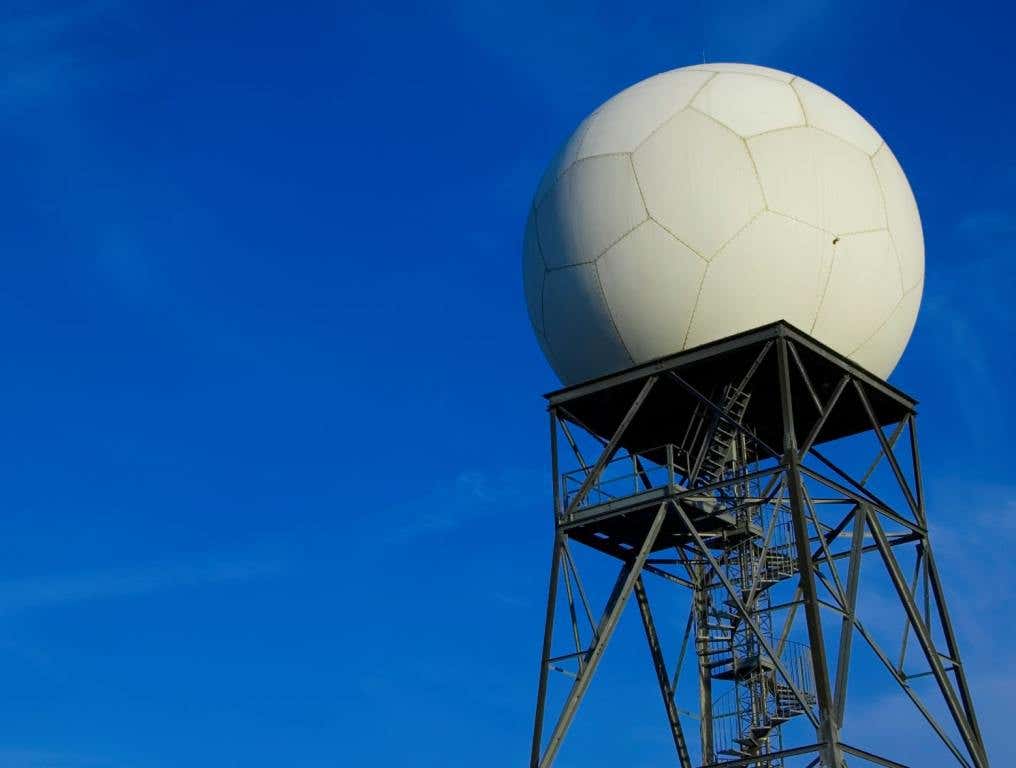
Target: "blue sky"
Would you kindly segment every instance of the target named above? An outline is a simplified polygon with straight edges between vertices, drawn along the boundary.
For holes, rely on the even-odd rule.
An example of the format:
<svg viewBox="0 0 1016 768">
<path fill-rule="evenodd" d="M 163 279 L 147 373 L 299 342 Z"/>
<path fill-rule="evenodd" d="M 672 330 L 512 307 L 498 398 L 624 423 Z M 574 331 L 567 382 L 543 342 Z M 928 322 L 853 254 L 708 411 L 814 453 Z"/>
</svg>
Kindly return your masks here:
<svg viewBox="0 0 1016 768">
<path fill-rule="evenodd" d="M 573 4 L 459 2 L 381 7 L 374 3 L 8 2 L 0 12 L 0 221 L 2 225 L 0 465 L 0 768 L 296 766 L 517 766 L 527 755 L 543 609 L 550 525 L 543 393 L 557 385 L 529 330 L 521 291 L 520 244 L 525 211 L 543 166 L 582 117 L 619 89 L 658 71 L 707 59 L 748 61 L 794 71 L 837 93 L 870 119 L 902 161 L 921 207 L 927 243 L 927 286 L 915 337 L 892 381 L 920 398 L 925 469 L 939 549 L 987 738 L 996 765 L 1016 760 L 1006 721 L 1016 683 L 1016 621 L 1005 600 L 1016 579 L 1016 480 L 1011 476 L 1016 272 L 1016 160 L 1011 11 L 1003 5 L 848 2 Z M 662 765 L 670 756 L 645 649 L 608 655 L 589 709 L 593 724 L 620 701 L 622 727 L 562 753 L 562 765 Z M 889 739 L 895 703 L 872 692 L 869 707 L 875 738 Z"/>
</svg>

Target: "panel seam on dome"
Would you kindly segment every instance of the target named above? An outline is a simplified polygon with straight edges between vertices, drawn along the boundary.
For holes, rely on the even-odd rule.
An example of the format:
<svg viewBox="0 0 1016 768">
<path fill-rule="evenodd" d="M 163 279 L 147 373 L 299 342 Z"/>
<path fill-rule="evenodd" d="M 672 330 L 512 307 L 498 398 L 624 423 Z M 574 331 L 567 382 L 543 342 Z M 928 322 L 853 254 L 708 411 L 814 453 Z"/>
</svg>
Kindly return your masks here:
<svg viewBox="0 0 1016 768">
<path fill-rule="evenodd" d="M 815 327 L 826 297 L 828 292 L 828 288 L 831 282 L 831 278 L 838 261 L 837 256 L 838 255 L 835 249 L 833 249 L 829 271 L 821 291 L 815 314 L 810 327 L 809 331 L 813 336 Z"/>
<path fill-rule="evenodd" d="M 593 268 L 600 294 L 616 336 L 621 346 L 632 365 L 635 365 L 635 361 L 617 325 L 609 302 L 606 296 L 601 279 L 599 274 L 598 265 L 594 263 Z"/>
<path fill-rule="evenodd" d="M 761 177 L 756 164 L 755 160 L 747 143 L 747 139 L 739 134 L 732 128 L 713 116 L 690 104 L 687 109 L 694 111 L 706 118 L 730 133 L 738 140 L 742 143 L 749 158 L 753 171 L 763 202 L 763 210 L 768 209 L 768 203 L 762 183 Z"/>
<path fill-rule="evenodd" d="M 596 261 L 630 234 L 651 219 L 647 210 L 645 213 L 645 217 L 636 224 L 613 241 L 596 255 L 594 258 L 586 262 L 574 262 L 577 263 L 595 263 Z"/>
<path fill-rule="evenodd" d="M 547 274 L 559 272 L 561 271 L 595 263 L 597 259 L 589 259 L 591 260 L 586 260 L 571 262 L 570 263 L 555 267 L 549 267 L 545 269 Z"/>
<path fill-rule="evenodd" d="M 837 233 L 826 229 L 820 226 L 796 217 L 779 210 L 770 208 L 768 211 L 776 215 L 810 228 L 834 238 L 842 236 Z"/>
<path fill-rule="evenodd" d="M 536 209 L 542 206 L 546 199 L 562 180 L 572 169 L 581 164 L 594 159 L 613 157 L 630 157 L 632 153 L 623 151 L 617 152 L 609 152 L 590 155 L 586 157 L 578 158 L 570 163 L 567 168 L 563 170 L 547 188 L 542 196 L 538 199 L 534 197 L 533 204 Z"/>
<path fill-rule="evenodd" d="M 889 322 L 893 318 L 905 299 L 914 291 L 920 288 L 923 283 L 923 280 L 907 292 L 905 292 L 889 312 L 883 322 L 877 327 L 875 331 L 850 352 L 847 356 L 851 357 L 872 340 Z"/>
<path fill-rule="evenodd" d="M 676 241 L 693 253 L 705 263 L 709 264 L 709 259 L 707 259 L 697 250 L 681 238 L 663 223 L 656 219 L 650 214 L 648 220 L 652 221 L 656 224 Z"/>
<path fill-rule="evenodd" d="M 731 127 L 714 116 L 691 104 L 686 108 L 689 110 L 694 111 L 713 122 L 732 134 L 740 140 L 744 141 L 744 137 L 739 134 Z"/>
<path fill-rule="evenodd" d="M 765 213 L 768 211 L 765 207 L 755 213 L 745 224 L 738 229 L 725 241 L 720 245 L 707 261 L 709 263 L 719 257 L 725 248 L 747 229 Z"/>
<path fill-rule="evenodd" d="M 545 321 L 545 301 L 547 274 L 546 268 L 542 276 L 540 291 L 540 311 L 542 328 L 538 330 L 549 347 L 550 344 Z"/>
<path fill-rule="evenodd" d="M 769 205 L 768 200 L 757 164 L 746 139 L 741 136 L 741 141 L 748 155 L 762 198 L 764 210 L 769 210 Z"/>
<path fill-rule="evenodd" d="M 834 235 L 840 238 L 866 234 L 872 234 L 881 232 L 885 232 L 890 235 L 888 226 L 880 227 L 870 229 L 850 231 L 838 233 Z"/>
<path fill-rule="evenodd" d="M 791 81 L 784 80 L 761 72 L 749 71 L 724 70 L 708 69 L 708 65 L 694 65 L 688 68 L 694 71 L 705 71 L 710 72 L 716 75 L 728 74 L 733 75 L 742 75 L 758 77 L 788 85 Z"/>
<path fill-rule="evenodd" d="M 585 141 L 595 121 L 601 110 L 602 109 L 598 108 L 586 118 L 586 125 L 578 142 L 576 150 L 575 159 L 572 164 L 573 165 L 582 158 L 582 150 Z"/>
<path fill-rule="evenodd" d="M 801 111 L 806 126 L 811 126 L 810 118 L 798 91 L 794 86 L 795 81 L 800 79 L 795 75 L 788 83 L 794 94 Z"/>
<path fill-rule="evenodd" d="M 814 127 L 805 122 L 806 123 L 799 123 L 783 126 L 776 128 L 771 128 L 744 136 L 738 135 L 745 140 L 754 138 L 776 132 L 798 128 Z"/>
<path fill-rule="evenodd" d="M 752 138 L 781 130 L 787 130 L 792 128 L 809 127 L 806 116 L 798 98 L 797 100 L 802 112 L 805 122 L 803 123 L 774 128 L 747 135 L 743 135 L 730 126 L 725 123 L 715 116 L 694 105 L 694 98 L 687 107 L 713 120 L 717 123 L 733 133 L 743 141 Z M 791 85 L 782 81 L 776 81 L 786 85 Z M 791 89 L 794 93 L 796 98 L 796 92 Z M 773 78 L 766 78 L 772 80 L 776 80 Z"/>
<path fill-rule="evenodd" d="M 716 77 L 717 73 L 713 73 L 710 77 L 705 80 L 699 88 L 682 107 L 666 118 L 662 121 L 645 137 L 630 151 L 632 155 L 636 152 L 660 130 L 685 110 L 690 108 L 693 101 L 712 80 Z"/>
<path fill-rule="evenodd" d="M 681 349 L 687 348 L 688 341 L 693 325 L 704 284 L 711 266 L 708 262 L 699 283 L 692 311 L 689 317 L 688 325 L 682 343 Z"/>
<path fill-rule="evenodd" d="M 540 291 L 540 301 L 539 330 L 543 335 L 545 324 L 543 302 L 544 287 L 546 279 L 547 265 L 546 260 L 543 254 L 542 245 L 540 241 L 536 207 L 534 203 L 531 211 L 533 222 L 533 226 L 537 249 L 542 269 Z"/>
<path fill-rule="evenodd" d="M 651 218 L 647 203 L 634 163 L 631 153 L 627 154 L 634 179 L 647 217 Z"/>
<path fill-rule="evenodd" d="M 575 159 L 573 159 L 557 174 L 552 182 L 547 187 L 542 196 L 533 200 L 534 206 L 538 206 L 543 200 L 554 189 L 561 179 L 578 161 L 578 151 L 585 139 L 585 136 L 591 126 L 591 117 L 596 114 L 599 110 L 596 111 L 582 122 L 590 122 L 583 129 L 576 151 Z"/>
<path fill-rule="evenodd" d="M 901 256 L 891 229 L 889 221 L 887 200 L 883 186 L 881 177 L 875 165 L 873 156 L 869 156 L 869 161 L 875 177 L 882 205 L 882 209 L 887 231 L 897 263 L 900 282 L 901 297 L 906 294 L 906 290 Z"/>
<path fill-rule="evenodd" d="M 569 167 L 566 172 L 566 173 L 576 166 L 587 161 L 599 158 L 628 156 L 631 152 L 623 151 L 618 151 L 616 152 L 607 152 L 599 153 L 577 158 Z"/>
<path fill-rule="evenodd" d="M 824 128 L 809 123 L 804 125 L 789 126 L 771 129 L 752 135 L 746 138 L 751 140 L 785 131 L 805 128 L 809 128 L 839 141 L 849 147 L 861 153 L 870 159 L 874 155 L 870 155 L 864 148 L 845 138 Z"/>
</svg>

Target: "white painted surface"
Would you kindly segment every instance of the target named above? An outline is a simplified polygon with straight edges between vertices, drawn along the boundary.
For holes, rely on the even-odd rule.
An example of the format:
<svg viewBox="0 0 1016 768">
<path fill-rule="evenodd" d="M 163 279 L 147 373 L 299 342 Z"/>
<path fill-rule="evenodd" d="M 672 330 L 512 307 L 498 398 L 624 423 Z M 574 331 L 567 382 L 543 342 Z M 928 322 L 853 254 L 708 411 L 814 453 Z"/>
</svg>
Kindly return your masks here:
<svg viewBox="0 0 1016 768">
<path fill-rule="evenodd" d="M 805 125 L 805 119 L 800 100 L 794 90 L 788 84 L 769 78 L 760 78 L 756 75 L 736 73 L 724 73 L 717 75 L 701 90 L 692 103 L 695 108 L 710 116 L 742 137 L 747 137 L 778 129 Z"/>
<path fill-rule="evenodd" d="M 762 192 L 746 146 L 740 138 L 711 118 L 688 108 L 661 126 L 633 155 L 634 169 L 650 215 L 654 219 L 706 260 L 710 259 L 720 247 L 764 207 Z"/>
<path fill-rule="evenodd" d="M 888 224 L 900 261 L 903 278 L 904 290 L 909 290 L 924 279 L 924 240 L 916 202 L 908 182 L 897 160 L 887 145 L 883 145 L 873 157 L 873 163 L 884 197 Z"/>
<path fill-rule="evenodd" d="M 924 256 L 920 219 L 911 189 L 895 157 L 872 127 L 846 104 L 814 84 L 776 70 L 739 64 L 706 64 L 663 73 L 624 90 L 583 121 L 548 168 L 535 196 L 524 237 L 523 272 L 528 311 L 543 350 L 564 384 L 571 384 L 783 318 L 886 378 L 899 360 L 916 320 L 923 284 Z"/>
<path fill-rule="evenodd" d="M 597 266 L 605 297 L 619 335 L 623 338 L 633 359 L 644 360 L 666 355 L 672 351 L 673 339 L 687 332 L 701 279 L 706 270 L 706 262 L 651 219 L 643 224 L 606 252 L 599 260 Z M 633 296 L 639 297 L 639 301 L 630 301 Z"/>
<path fill-rule="evenodd" d="M 655 130 L 677 112 L 685 108 L 708 80 L 714 77 L 714 73 L 693 71 L 682 69 L 660 74 L 623 91 L 610 99 L 588 118 L 576 158 L 633 151 Z"/>
<path fill-rule="evenodd" d="M 628 155 L 618 154 L 586 158 L 574 163 L 547 193 L 536 209 L 537 229 L 545 264 L 548 270 L 593 261 L 628 232 L 648 218 Z"/>
<path fill-rule="evenodd" d="M 885 228 L 886 224 L 885 213 L 877 177 L 869 157 L 852 145 L 832 135 L 811 127 L 802 127 L 777 131 L 754 137 L 747 142 L 761 179 L 768 207 L 836 235 Z"/>
<path fill-rule="evenodd" d="M 555 368 L 568 372 L 573 381 L 582 381 L 609 371 L 621 369 L 632 365 L 633 361 L 618 336 L 606 304 L 595 264 L 581 264 L 548 272 L 546 276 L 543 299 L 545 336 Z"/>
<path fill-rule="evenodd" d="M 880 136 L 860 115 L 844 102 L 829 92 L 802 78 L 796 78 L 790 83 L 798 97 L 806 115 L 807 124 L 836 136 L 852 144 L 869 156 L 876 152 L 882 142 Z"/>
</svg>

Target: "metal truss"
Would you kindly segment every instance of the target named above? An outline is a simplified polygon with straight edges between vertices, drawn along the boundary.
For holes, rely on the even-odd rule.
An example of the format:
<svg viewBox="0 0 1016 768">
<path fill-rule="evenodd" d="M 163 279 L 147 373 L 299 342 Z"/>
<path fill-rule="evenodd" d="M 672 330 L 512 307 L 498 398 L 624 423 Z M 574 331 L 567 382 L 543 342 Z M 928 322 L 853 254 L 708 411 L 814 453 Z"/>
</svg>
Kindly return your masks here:
<svg viewBox="0 0 1016 768">
<path fill-rule="evenodd" d="M 634 594 L 680 768 L 758 766 L 842 766 L 863 763 L 899 768 L 905 764 L 843 741 L 851 660 L 860 642 L 870 650 L 889 680 L 904 692 L 958 766 L 984 768 L 989 765 L 929 537 L 913 401 L 789 325 L 780 322 L 749 339 L 754 346 L 720 344 L 616 375 L 614 379 L 549 396 L 555 526 L 530 767 L 549 768 L 555 760 L 629 600 Z M 676 659 L 668 663 L 645 582 L 651 576 L 688 593 L 689 615 Z M 865 575 L 877 573 L 898 601 L 903 629 L 899 646 L 889 650 L 865 621 L 857 601 Z M 575 544 L 618 561 L 617 577 L 599 614 L 595 612 L 573 554 Z M 875 450 L 857 470 L 827 455 L 829 425 L 835 422 L 834 438 L 864 439 Z M 584 398 L 601 397 L 608 391 L 616 412 L 609 431 L 590 428 L 578 414 Z M 631 436 L 658 423 L 665 413 L 673 441 L 649 448 Z M 678 705 L 678 683 L 684 667 L 694 667 L 697 676 L 698 706 Z M 548 685 L 557 673 L 571 680 L 563 705 L 551 718 L 547 711 Z M 696 761 L 682 719 L 691 707 L 698 722 Z M 939 701 L 925 701 L 910 681 L 930 677 Z M 722 375 L 709 392 L 703 383 L 712 354 Z M 576 435 L 597 450 L 594 461 L 588 463 Z M 732 349 L 740 355 L 737 365 L 729 364 Z M 738 717 L 728 716 L 723 706 L 734 706 Z"/>
</svg>

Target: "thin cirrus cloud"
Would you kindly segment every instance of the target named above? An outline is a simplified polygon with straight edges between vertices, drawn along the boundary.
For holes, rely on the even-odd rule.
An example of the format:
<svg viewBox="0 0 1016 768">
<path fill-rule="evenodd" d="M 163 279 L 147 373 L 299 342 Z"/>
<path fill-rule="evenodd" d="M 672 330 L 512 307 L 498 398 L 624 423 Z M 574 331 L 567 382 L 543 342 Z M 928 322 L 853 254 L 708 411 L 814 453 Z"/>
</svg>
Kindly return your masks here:
<svg viewBox="0 0 1016 768">
<path fill-rule="evenodd" d="M 40 101 L 52 101 L 95 74 L 87 56 L 75 42 L 75 33 L 92 24 L 98 24 L 120 4 L 109 0 L 89 0 L 85 2 L 73 2 L 58 9 L 36 10 L 21 13 L 7 12 L 0 15 L 0 65 L 3 73 L 0 77 L 0 93 L 7 108 L 37 106 Z"/>
<path fill-rule="evenodd" d="M 429 535 L 452 530 L 497 513 L 511 513 L 541 509 L 543 501 L 539 494 L 544 484 L 544 475 L 535 471 L 517 469 L 490 471 L 463 471 L 416 498 L 398 505 L 392 509 L 389 516 L 396 525 L 385 538 L 391 542 L 412 540 Z"/>
<path fill-rule="evenodd" d="M 111 570 L 101 570 L 12 581 L 0 583 L 0 615 L 9 615 L 30 610 L 81 602 L 132 597 L 183 588 L 213 584 L 238 584 L 273 575 L 281 569 L 279 563 L 273 561 L 210 559 L 205 561 L 162 564 L 149 564 L 137 567 Z"/>
</svg>

